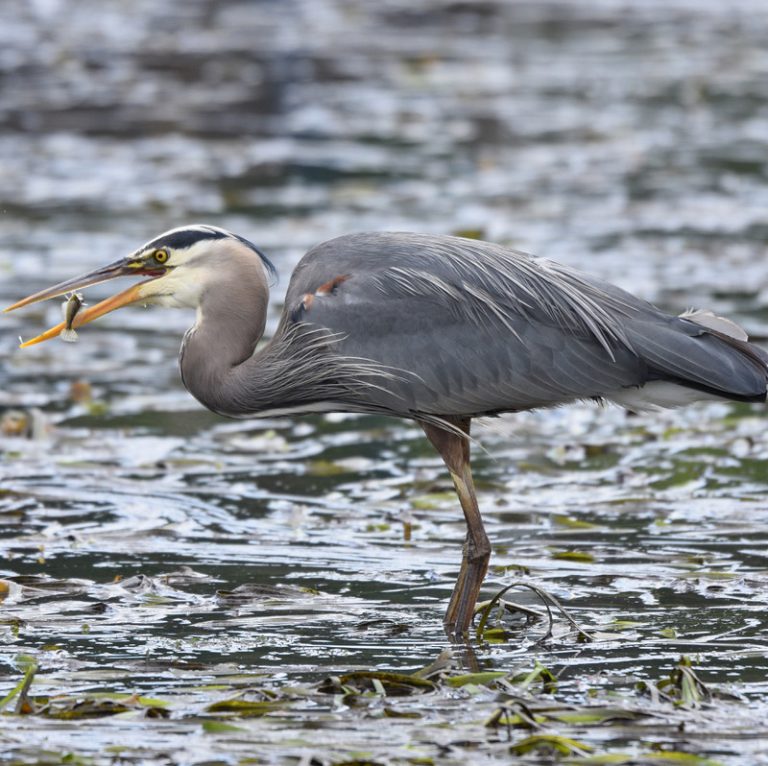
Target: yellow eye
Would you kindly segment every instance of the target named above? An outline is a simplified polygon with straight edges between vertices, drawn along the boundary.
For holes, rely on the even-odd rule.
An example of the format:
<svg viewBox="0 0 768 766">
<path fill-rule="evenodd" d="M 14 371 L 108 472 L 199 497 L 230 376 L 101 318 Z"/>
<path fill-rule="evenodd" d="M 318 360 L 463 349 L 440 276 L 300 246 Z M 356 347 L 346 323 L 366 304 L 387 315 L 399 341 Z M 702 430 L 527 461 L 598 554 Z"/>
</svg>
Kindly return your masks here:
<svg viewBox="0 0 768 766">
<path fill-rule="evenodd" d="M 167 249 L 158 249 L 153 253 L 153 257 L 156 262 L 160 264 L 165 264 L 169 260 L 170 254 Z"/>
</svg>

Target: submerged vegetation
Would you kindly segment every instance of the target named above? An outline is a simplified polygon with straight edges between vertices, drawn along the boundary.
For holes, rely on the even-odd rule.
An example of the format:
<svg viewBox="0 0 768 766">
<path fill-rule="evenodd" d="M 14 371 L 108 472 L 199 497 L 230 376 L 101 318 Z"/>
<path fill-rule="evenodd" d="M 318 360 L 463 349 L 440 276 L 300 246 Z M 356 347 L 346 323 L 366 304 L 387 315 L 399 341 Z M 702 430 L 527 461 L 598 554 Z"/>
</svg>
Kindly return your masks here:
<svg viewBox="0 0 768 766">
<path fill-rule="evenodd" d="M 280 762 L 327 764 L 414 764 L 465 763 L 481 756 L 487 763 L 503 763 L 511 755 L 539 764 L 542 757 L 567 764 L 606 764 L 715 766 L 719 762 L 704 755 L 707 728 L 722 721 L 715 702 L 721 695 L 700 682 L 688 657 L 682 657 L 666 679 L 638 682 L 634 691 L 626 688 L 626 682 L 588 689 L 580 700 L 558 691 L 556 676 L 542 664 L 510 670 L 463 672 L 454 652 L 446 650 L 431 664 L 414 672 L 355 670 L 316 681 L 286 678 L 284 674 L 231 673 L 232 668 L 200 667 L 194 670 L 209 683 L 194 685 L 188 679 L 158 698 L 137 693 L 100 691 L 97 686 L 111 686 L 106 673 L 92 691 L 56 691 L 53 677 L 42 680 L 48 694 L 32 694 L 29 687 L 39 666 L 29 657 L 17 657 L 20 669 L 26 667 L 22 680 L 0 703 L 0 710 L 14 704 L 14 715 L 63 722 L 111 721 L 116 732 L 131 731 L 139 720 L 151 719 L 161 732 L 171 725 L 174 733 L 205 739 L 211 752 L 218 742 L 227 741 L 228 763 L 275 763 L 275 756 L 252 757 L 244 753 L 256 743 L 280 754 Z M 100 757 L 85 747 L 79 754 L 46 752 L 37 763 L 98 763 Z M 149 754 L 145 746 L 127 743 L 107 749 L 122 762 L 140 762 Z M 335 742 L 318 746 L 317 733 L 326 729 L 339 733 Z M 9 751 L 10 763 L 27 763 L 23 745 Z M 726 693 L 722 699 L 739 702 L 742 715 L 744 702 Z M 162 748 L 150 754 L 156 760 L 167 756 Z M 76 674 L 68 680 L 80 686 L 85 679 Z M 611 754 L 594 753 L 610 744 Z M 621 743 L 637 743 L 622 753 Z M 398 729 L 393 741 L 392 724 Z"/>
<path fill-rule="evenodd" d="M 761 481 L 733 483 L 725 478 L 740 461 L 763 450 L 762 418 L 747 408 L 707 408 L 706 433 L 719 450 L 688 453 L 688 443 L 702 441 L 701 413 L 686 424 L 671 412 L 640 423 L 615 411 L 586 410 L 520 418 L 530 466 L 513 474 L 503 460 L 481 460 L 477 474 L 495 546 L 492 572 L 471 645 L 449 645 L 439 625 L 462 531 L 437 457 L 431 455 L 416 428 L 365 418 L 273 422 L 266 432 L 253 423 L 200 422 L 200 432 L 183 442 L 173 435 L 173 422 L 187 428 L 183 415 L 166 406 L 162 433 L 145 428 L 141 403 L 135 428 L 126 415 L 117 430 L 107 401 L 105 415 L 75 414 L 81 403 L 70 405 L 41 446 L 55 472 L 47 479 L 17 437 L 6 438 L 7 464 L 16 468 L 14 486 L 3 489 L 3 513 L 11 573 L 0 581 L 0 626 L 6 637 L 3 736 L 11 763 L 133 762 L 387 764 L 550 762 L 581 764 L 729 764 L 762 752 L 758 732 L 766 713 L 765 574 L 756 553 L 766 531 Z M 574 449 L 573 428 L 588 412 L 590 443 L 603 431 L 621 458 L 615 465 L 552 470 L 551 449 Z M 706 491 L 652 486 L 674 476 L 682 454 L 714 483 Z M 482 438 L 490 455 L 505 448 L 508 436 L 487 431 Z M 552 557 L 552 550 L 588 550 L 592 558 Z M 619 480 L 625 460 L 638 467 L 631 481 Z M 53 750 L 28 743 L 43 731 Z M 386 451 L 396 445 L 389 462 L 366 457 Z M 409 540 L 401 522 L 405 511 L 413 523 Z M 525 513 L 514 510 L 521 496 L 532 503 Z M 119 452 L 139 442 L 143 455 Z M 280 445 L 266 461 L 263 444 Z M 71 464 L 74 449 L 90 459 Z M 742 543 L 747 522 L 752 543 Z M 419 466 L 416 477 L 402 467 Z"/>
</svg>

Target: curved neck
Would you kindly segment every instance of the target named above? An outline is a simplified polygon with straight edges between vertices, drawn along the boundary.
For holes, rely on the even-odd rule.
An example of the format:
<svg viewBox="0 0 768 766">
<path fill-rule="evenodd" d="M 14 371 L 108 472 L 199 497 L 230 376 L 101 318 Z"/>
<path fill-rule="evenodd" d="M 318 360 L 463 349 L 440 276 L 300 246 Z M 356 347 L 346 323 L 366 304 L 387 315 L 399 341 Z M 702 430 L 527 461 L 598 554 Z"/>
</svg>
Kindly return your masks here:
<svg viewBox="0 0 768 766">
<path fill-rule="evenodd" d="M 196 323 L 185 335 L 180 354 L 180 366 L 183 382 L 188 391 L 204 405 L 215 412 L 226 415 L 246 414 L 250 409 L 238 396 L 238 370 L 253 358 L 254 350 L 264 331 L 269 294 L 263 275 L 240 275 L 236 283 L 231 281 L 209 284 L 201 298 Z"/>
</svg>

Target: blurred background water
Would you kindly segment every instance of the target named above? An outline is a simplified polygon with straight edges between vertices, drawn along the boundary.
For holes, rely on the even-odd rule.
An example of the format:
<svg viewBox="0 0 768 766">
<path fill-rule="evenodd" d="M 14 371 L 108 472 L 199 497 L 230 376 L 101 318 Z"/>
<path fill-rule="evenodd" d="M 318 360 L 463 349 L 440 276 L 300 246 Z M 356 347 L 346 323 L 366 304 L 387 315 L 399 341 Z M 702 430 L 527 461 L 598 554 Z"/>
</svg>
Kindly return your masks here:
<svg viewBox="0 0 768 766">
<path fill-rule="evenodd" d="M 671 310 L 705 306 L 740 321 L 758 342 L 768 337 L 768 46 L 768 7 L 762 2 L 576 2 L 276 0 L 133 0 L 35 0 L 2 6 L 0 29 L 0 299 L 6 304 L 38 288 L 117 258 L 167 228 L 197 221 L 223 226 L 253 240 L 280 268 L 269 321 L 273 328 L 292 267 L 311 245 L 352 230 L 411 230 L 479 236 L 587 269 Z M 200 678 L 169 669 L 197 661 L 209 675 L 240 668 L 305 679 L 357 665 L 415 669 L 446 647 L 439 621 L 458 563 L 462 522 L 442 467 L 415 427 L 398 421 L 340 416 L 230 423 L 202 410 L 181 387 L 174 357 L 191 316 L 162 310 L 120 312 L 84 329 L 76 346 L 52 342 L 20 353 L 16 343 L 60 318 L 57 302 L 3 317 L 0 327 L 0 549 L 8 596 L 0 609 L 0 679 L 15 684 L 18 652 L 38 655 L 50 690 L 107 682 L 111 688 L 166 693 Z M 590 626 L 632 623 L 629 641 L 581 647 L 565 636 L 544 651 L 526 631 L 482 658 L 496 668 L 539 657 L 566 674 L 570 698 L 655 676 L 681 653 L 696 652 L 713 681 L 731 685 L 746 703 L 716 719 L 724 733 L 714 751 L 742 763 L 766 762 L 760 740 L 745 743 L 766 719 L 766 570 L 768 450 L 763 409 L 720 404 L 638 418 L 585 405 L 494 421 L 481 431 L 475 471 L 495 551 L 488 593 L 525 570 L 569 604 Z M 104 729 L 88 748 L 71 731 L 31 719 L 3 735 L 17 757 L 31 736 L 74 750 L 131 743 L 131 729 Z M 167 730 L 161 738 L 177 762 L 197 762 Z M 91 303 L 109 292 L 97 287 L 87 294 Z M 405 729 L 379 747 L 412 737 Z M 413 538 L 403 541 L 403 526 L 413 521 Z"/>
</svg>

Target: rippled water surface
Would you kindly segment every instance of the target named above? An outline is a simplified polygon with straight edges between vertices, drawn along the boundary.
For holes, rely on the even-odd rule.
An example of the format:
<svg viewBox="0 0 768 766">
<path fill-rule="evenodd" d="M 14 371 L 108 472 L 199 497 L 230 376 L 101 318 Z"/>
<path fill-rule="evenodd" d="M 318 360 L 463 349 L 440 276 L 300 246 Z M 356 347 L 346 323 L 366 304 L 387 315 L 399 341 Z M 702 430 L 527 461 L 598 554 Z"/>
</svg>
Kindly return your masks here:
<svg viewBox="0 0 768 766">
<path fill-rule="evenodd" d="M 532 591 L 517 587 L 506 597 L 543 615 L 529 621 L 512 614 L 471 649 L 447 643 L 440 622 L 459 562 L 464 525 L 443 466 L 416 426 L 395 420 L 343 415 L 232 422 L 206 412 L 182 389 L 176 367 L 177 344 L 193 317 L 177 311 L 128 309 L 82 329 L 79 344 L 53 342 L 18 352 L 17 336 L 31 337 L 60 317 L 58 301 L 3 317 L 0 327 L 0 698 L 9 692 L 0 727 L 0 761 L 11 763 L 500 764 L 514 762 L 625 763 L 768 764 L 768 438 L 764 408 L 723 403 L 643 416 L 583 405 L 489 421 L 478 429 L 473 468 L 494 553 L 484 596 L 516 582 L 545 588 L 593 638 L 585 642 L 556 609 L 550 639 L 543 605 Z M 768 8 L 762 3 L 593 3 L 292 0 L 288 2 L 38 1 L 5 7 L 0 32 L 0 297 L 4 305 L 53 282 L 117 258 L 166 228 L 197 220 L 225 226 L 255 241 L 279 266 L 268 328 L 274 327 L 290 271 L 308 246 L 353 229 L 402 229 L 478 236 L 557 259 L 601 275 L 671 310 L 704 305 L 743 323 L 758 341 L 768 338 L 768 47 Z M 413 673 L 438 662 L 411 682 L 355 672 Z M 99 286 L 87 292 L 90 303 L 109 293 Z M 33 682 L 26 693 L 17 688 L 26 671 Z"/>
</svg>

